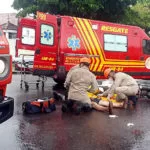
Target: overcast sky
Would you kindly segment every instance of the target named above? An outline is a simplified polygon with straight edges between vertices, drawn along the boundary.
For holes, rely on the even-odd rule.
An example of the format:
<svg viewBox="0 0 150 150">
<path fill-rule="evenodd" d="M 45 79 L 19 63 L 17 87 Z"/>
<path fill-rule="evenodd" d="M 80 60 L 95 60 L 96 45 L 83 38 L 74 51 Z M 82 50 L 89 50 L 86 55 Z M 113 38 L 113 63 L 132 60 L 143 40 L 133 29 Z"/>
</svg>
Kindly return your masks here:
<svg viewBox="0 0 150 150">
<path fill-rule="evenodd" d="M 16 12 L 16 10 L 14 10 L 11 6 L 14 0 L 1 0 L 0 9 L 0 13 L 9 13 Z"/>
</svg>

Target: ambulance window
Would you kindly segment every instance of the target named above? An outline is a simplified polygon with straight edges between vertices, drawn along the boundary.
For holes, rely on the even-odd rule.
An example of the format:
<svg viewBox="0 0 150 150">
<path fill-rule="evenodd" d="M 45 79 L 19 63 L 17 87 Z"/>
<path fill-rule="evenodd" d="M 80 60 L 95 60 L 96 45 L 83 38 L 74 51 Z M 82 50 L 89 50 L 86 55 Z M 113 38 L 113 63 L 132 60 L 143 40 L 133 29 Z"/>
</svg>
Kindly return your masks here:
<svg viewBox="0 0 150 150">
<path fill-rule="evenodd" d="M 112 51 L 125 52 L 127 51 L 127 36 L 117 35 L 108 34 L 104 34 L 104 50 L 108 51 Z"/>
<path fill-rule="evenodd" d="M 16 39 L 16 33 L 9 33 L 8 36 L 9 34 L 9 39 Z"/>
<path fill-rule="evenodd" d="M 35 29 L 24 27 L 22 29 L 22 44 L 33 45 L 35 44 Z"/>
<path fill-rule="evenodd" d="M 44 24 L 42 24 L 41 27 L 41 39 L 40 37 L 41 41 L 41 44 L 48 45 L 53 45 L 54 43 L 54 28 L 52 26 Z"/>
<path fill-rule="evenodd" d="M 150 54 L 150 40 L 143 40 L 143 53 L 146 54 Z"/>
</svg>

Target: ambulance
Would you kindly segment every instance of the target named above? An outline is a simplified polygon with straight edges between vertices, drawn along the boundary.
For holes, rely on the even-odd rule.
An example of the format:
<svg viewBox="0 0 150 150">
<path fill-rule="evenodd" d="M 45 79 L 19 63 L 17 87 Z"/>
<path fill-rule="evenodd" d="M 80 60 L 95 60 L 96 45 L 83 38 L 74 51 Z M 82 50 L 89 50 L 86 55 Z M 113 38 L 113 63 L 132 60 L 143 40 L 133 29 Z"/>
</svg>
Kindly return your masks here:
<svg viewBox="0 0 150 150">
<path fill-rule="evenodd" d="M 10 118 L 13 114 L 14 106 L 14 99 L 6 96 L 6 92 L 7 84 L 9 84 L 11 82 L 12 76 L 12 57 L 9 53 L 9 45 L 7 40 L 1 28 L 0 29 L 0 123 L 4 122 L 5 121 Z"/>
<path fill-rule="evenodd" d="M 90 70 L 96 75 L 98 79 L 104 79 L 103 72 L 106 68 L 111 68 L 116 71 L 119 71 L 127 73 L 137 79 L 150 79 L 150 39 L 148 35 L 144 31 L 144 30 L 136 26 L 132 26 L 101 21 L 87 19 L 68 16 L 53 15 L 41 12 L 37 12 L 37 16 L 36 19 L 23 18 L 19 20 L 19 23 L 17 36 L 16 53 L 18 55 L 22 52 L 26 54 L 29 53 L 34 55 L 34 59 L 33 72 L 34 75 L 42 75 L 46 76 L 53 77 L 56 82 L 63 82 L 69 69 L 79 63 L 80 58 L 87 56 L 91 58 Z"/>
</svg>

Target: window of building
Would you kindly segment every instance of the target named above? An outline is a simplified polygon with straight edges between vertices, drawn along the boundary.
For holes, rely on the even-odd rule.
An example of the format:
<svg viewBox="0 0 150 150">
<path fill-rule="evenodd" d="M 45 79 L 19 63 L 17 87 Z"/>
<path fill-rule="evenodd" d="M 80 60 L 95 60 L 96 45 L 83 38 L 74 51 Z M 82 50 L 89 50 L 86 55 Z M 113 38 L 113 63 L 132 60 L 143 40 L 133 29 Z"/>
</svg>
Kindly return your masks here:
<svg viewBox="0 0 150 150">
<path fill-rule="evenodd" d="M 26 27 L 23 27 L 22 30 L 22 40 L 21 38 L 22 44 L 33 45 L 35 44 L 35 29 Z"/>
<path fill-rule="evenodd" d="M 16 39 L 16 33 L 9 33 L 9 39 Z"/>
<path fill-rule="evenodd" d="M 0 32 L 0 36 L 2 36 L 3 35 L 1 29 Z"/>
<path fill-rule="evenodd" d="M 150 54 L 150 40 L 143 40 L 143 53 L 146 54 Z"/>
<path fill-rule="evenodd" d="M 53 26 L 48 25 L 44 24 L 42 24 L 41 27 L 41 36 L 40 40 L 41 44 L 48 45 L 53 45 L 54 43 L 54 30 Z"/>
<path fill-rule="evenodd" d="M 127 50 L 127 36 L 121 35 L 104 34 L 104 50 L 109 51 L 124 52 L 128 51 Z"/>
</svg>

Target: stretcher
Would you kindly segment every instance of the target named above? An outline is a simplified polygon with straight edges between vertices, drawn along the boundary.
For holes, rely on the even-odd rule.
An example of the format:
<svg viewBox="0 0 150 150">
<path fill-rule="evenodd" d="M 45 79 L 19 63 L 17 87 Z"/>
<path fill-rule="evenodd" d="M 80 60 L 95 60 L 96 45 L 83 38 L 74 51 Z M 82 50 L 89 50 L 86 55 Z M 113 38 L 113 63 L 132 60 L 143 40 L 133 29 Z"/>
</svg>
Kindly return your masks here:
<svg viewBox="0 0 150 150">
<path fill-rule="evenodd" d="M 37 79 L 34 75 L 34 80 L 32 80 L 32 81 L 28 79 L 29 77 L 27 75 L 31 74 L 32 76 L 33 72 L 33 62 L 32 58 L 29 62 L 27 58 L 26 60 L 26 56 L 28 58 L 33 57 L 33 55 L 21 54 L 20 57 L 22 58 L 21 62 L 20 71 L 21 77 L 20 84 L 20 88 L 23 88 L 23 84 L 24 84 L 25 90 L 28 91 L 29 89 L 29 84 L 31 85 L 35 84 L 37 89 L 39 88 L 40 82 L 41 84 L 42 89 L 44 89 L 45 83 L 47 79 L 45 76 L 37 76 Z"/>
</svg>

